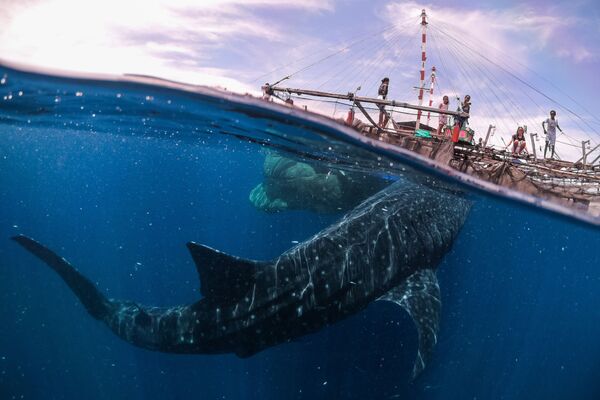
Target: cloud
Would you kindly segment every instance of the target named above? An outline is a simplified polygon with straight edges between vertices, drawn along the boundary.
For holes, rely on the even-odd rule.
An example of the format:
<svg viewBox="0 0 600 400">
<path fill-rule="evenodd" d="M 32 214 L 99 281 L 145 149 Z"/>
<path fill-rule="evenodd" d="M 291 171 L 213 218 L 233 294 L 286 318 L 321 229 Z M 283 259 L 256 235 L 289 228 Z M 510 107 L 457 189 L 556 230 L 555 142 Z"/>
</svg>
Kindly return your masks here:
<svg viewBox="0 0 600 400">
<path fill-rule="evenodd" d="M 148 74 L 193 83 L 225 86 L 236 91 L 247 92 L 253 90 L 248 84 L 236 78 L 244 72 L 219 69 L 231 75 L 219 76 L 208 72 L 225 64 L 219 57 L 228 57 L 227 64 L 236 65 L 236 56 L 247 56 L 239 42 L 243 40 L 265 43 L 274 42 L 283 43 L 287 39 L 277 25 L 260 17 L 256 10 L 293 10 L 306 13 L 321 13 L 333 10 L 333 0 L 318 1 L 272 0 L 176 0 L 132 1 L 110 0 L 97 1 L 59 0 L 37 1 L 6 2 L 0 15 L 0 54 L 8 60 L 51 68 L 84 72 Z"/>
<path fill-rule="evenodd" d="M 502 60 L 508 54 L 526 64 L 534 52 L 547 49 L 558 52 L 562 50 L 562 46 L 556 47 L 551 45 L 553 40 L 557 40 L 563 36 L 566 31 L 576 25 L 579 21 L 574 17 L 569 17 L 552 7 L 545 9 L 546 13 L 538 8 L 534 9 L 523 6 L 505 9 L 487 9 L 434 6 L 430 4 L 410 1 L 388 3 L 381 17 L 388 20 L 392 21 L 409 17 L 418 17 L 423 9 L 429 10 L 429 20 L 431 25 L 451 34 L 463 41 L 470 44 L 478 43 L 475 47 L 481 47 L 482 53 L 495 60 Z M 456 21 L 456 24 L 448 23 L 448 21 Z"/>
<path fill-rule="evenodd" d="M 596 58 L 596 54 L 592 53 L 591 51 L 584 47 L 575 45 L 569 48 L 562 48 L 556 52 L 558 56 L 569 60 L 572 60 L 578 63 L 590 60 Z"/>
<path fill-rule="evenodd" d="M 0 55 L 8 60 L 51 68 L 87 72 L 147 74 L 184 82 L 224 87 L 231 91 L 257 93 L 260 84 L 278 80 L 309 65 L 313 66 L 285 81 L 285 85 L 345 93 L 361 86 L 360 95 L 375 96 L 380 79 L 385 75 L 391 78 L 390 98 L 416 104 L 420 59 L 420 36 L 419 15 L 424 7 L 429 14 L 428 68 L 437 65 L 438 75 L 434 105 L 439 103 L 441 94 L 449 94 L 455 109 L 455 96 L 470 93 L 473 97 L 472 126 L 483 136 L 492 122 L 509 137 L 520 123 L 537 128 L 550 103 L 481 56 L 508 68 L 518 75 L 525 75 L 545 62 L 590 63 L 598 58 L 590 41 L 598 35 L 582 35 L 581 28 L 593 32 L 600 28 L 598 19 L 586 23 L 551 4 L 542 9 L 519 6 L 500 9 L 432 5 L 415 1 L 388 1 L 377 7 L 364 4 L 337 12 L 335 0 L 114 0 L 92 1 L 68 0 L 4 0 L 0 13 Z M 305 101 L 311 110 L 321 110 L 328 115 L 345 113 L 348 108 L 333 104 Z M 357 28 L 357 20 L 373 21 Z M 340 54 L 321 61 L 336 51 Z M 547 81 L 540 86 L 548 89 Z"/>
<path fill-rule="evenodd" d="M 542 10 L 523 6 L 495 9 L 454 6 L 448 7 L 413 1 L 396 1 L 387 3 L 378 16 L 388 23 L 411 20 L 418 24 L 421 9 L 427 9 L 428 15 L 427 69 L 435 65 L 438 69 L 438 82 L 434 104 L 438 104 L 440 94 L 451 94 L 451 102 L 455 104 L 454 94 L 471 94 L 473 98 L 471 125 L 480 136 L 485 135 L 489 124 L 496 124 L 508 138 L 519 125 L 529 125 L 534 132 L 541 132 L 541 122 L 549 108 L 557 108 L 565 118 L 562 123 L 578 138 L 589 136 L 583 128 L 584 123 L 550 98 L 564 99 L 564 95 L 555 93 L 558 89 L 536 73 L 546 63 L 559 62 L 565 58 L 572 69 L 576 63 L 589 62 L 595 58 L 592 45 L 586 42 L 587 35 L 583 34 L 584 27 L 580 18 L 551 5 Z M 417 85 L 417 62 L 421 50 L 414 45 L 405 59 L 413 60 L 413 66 L 404 66 L 401 72 L 394 75 L 393 85 L 402 85 L 401 95 L 407 93 L 405 80 Z M 407 101 L 415 103 L 416 94 Z M 541 88 L 548 95 L 538 92 L 537 88 Z"/>
</svg>

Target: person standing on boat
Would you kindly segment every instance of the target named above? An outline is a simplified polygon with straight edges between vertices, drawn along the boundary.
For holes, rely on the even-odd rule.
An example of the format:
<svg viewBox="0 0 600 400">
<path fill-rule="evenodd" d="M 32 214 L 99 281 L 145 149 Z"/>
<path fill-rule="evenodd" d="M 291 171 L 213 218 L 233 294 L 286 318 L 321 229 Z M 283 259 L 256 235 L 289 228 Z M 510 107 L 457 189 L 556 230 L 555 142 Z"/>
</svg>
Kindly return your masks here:
<svg viewBox="0 0 600 400">
<path fill-rule="evenodd" d="M 447 125 L 448 121 L 448 115 L 446 114 L 440 113 L 439 116 L 439 121 L 437 133 L 439 135 L 441 135 L 444 128 Z M 440 111 L 448 111 L 449 107 L 449 100 L 448 96 L 443 96 L 442 104 L 441 102 L 438 107 Z"/>
<path fill-rule="evenodd" d="M 556 131 L 557 127 L 561 133 L 563 132 L 558 123 L 558 121 L 556 118 L 556 111 L 551 109 L 550 114 L 550 118 L 542 122 L 542 126 L 546 135 L 545 147 L 544 152 L 544 158 L 546 158 L 546 153 L 550 146 L 551 150 L 551 158 L 554 158 L 555 153 Z"/>
<path fill-rule="evenodd" d="M 464 100 L 461 105 L 461 111 L 467 114 L 470 114 L 471 99 L 470 95 L 465 95 Z M 464 129 L 468 122 L 469 117 L 458 117 L 460 122 L 460 129 Z"/>
<path fill-rule="evenodd" d="M 513 143 L 513 147 L 512 154 L 515 155 L 520 154 L 526 150 L 526 143 L 525 132 L 523 127 L 518 127 L 516 134 L 513 135 L 511 140 L 506 147 L 507 149 Z"/>
<path fill-rule="evenodd" d="M 466 126 L 469 117 L 457 116 L 454 119 L 454 125 L 452 135 L 452 139 L 451 139 L 453 143 L 457 143 L 459 141 L 460 133 Z M 470 108 L 471 104 L 470 99 L 470 95 L 465 95 L 464 100 L 457 108 L 457 111 L 469 114 L 470 112 Z M 460 99 L 457 95 L 457 99 L 460 103 Z"/>
<path fill-rule="evenodd" d="M 378 90 L 378 99 L 382 100 L 386 100 L 388 92 L 389 84 L 389 78 L 385 76 L 382 80 Z M 385 105 L 378 104 L 378 108 L 380 109 L 379 118 L 378 124 L 380 128 L 384 128 L 387 125 L 388 119 L 387 113 L 385 109 Z"/>
</svg>

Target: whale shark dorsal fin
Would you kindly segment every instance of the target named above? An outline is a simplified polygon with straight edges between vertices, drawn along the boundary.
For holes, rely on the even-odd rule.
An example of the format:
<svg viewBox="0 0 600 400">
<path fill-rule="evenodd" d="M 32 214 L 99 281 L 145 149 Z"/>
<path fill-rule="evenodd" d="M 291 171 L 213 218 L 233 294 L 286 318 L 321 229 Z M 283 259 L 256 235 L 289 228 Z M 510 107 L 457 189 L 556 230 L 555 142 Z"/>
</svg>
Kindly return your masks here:
<svg viewBox="0 0 600 400">
<path fill-rule="evenodd" d="M 439 285 L 435 272 L 430 269 L 424 269 L 416 272 L 407 278 L 407 280 L 378 299 L 383 300 L 390 301 L 404 308 L 412 318 L 417 328 L 418 335 L 419 347 L 413 370 L 413 378 L 420 374 L 425 367 L 436 343 L 439 329 L 439 319 L 441 307 L 441 301 Z"/>
<path fill-rule="evenodd" d="M 232 301 L 242 297 L 254 286 L 256 279 L 256 274 L 259 269 L 264 263 L 232 256 L 210 247 L 192 242 L 188 242 L 187 246 L 195 263 L 200 280 L 200 290 L 202 295 L 207 298 L 218 301 Z"/>
</svg>

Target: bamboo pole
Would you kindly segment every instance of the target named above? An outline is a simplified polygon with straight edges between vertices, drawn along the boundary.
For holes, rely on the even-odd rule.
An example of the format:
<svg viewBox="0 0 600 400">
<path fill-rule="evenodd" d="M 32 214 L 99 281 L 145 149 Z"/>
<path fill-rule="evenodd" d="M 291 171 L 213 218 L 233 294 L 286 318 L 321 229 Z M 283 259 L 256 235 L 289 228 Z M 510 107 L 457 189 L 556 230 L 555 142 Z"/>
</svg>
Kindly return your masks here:
<svg viewBox="0 0 600 400">
<path fill-rule="evenodd" d="M 588 180 L 600 182 L 600 176 L 596 176 L 587 174 L 581 174 L 573 172 L 563 171 L 557 170 L 537 164 L 531 166 L 531 168 L 534 168 L 546 171 L 553 172 L 556 177 L 561 175 L 580 179 L 583 178 Z M 520 165 L 515 165 L 516 167 L 520 167 Z"/>
<path fill-rule="evenodd" d="M 272 92 L 277 92 L 318 97 L 322 97 L 345 100 L 352 101 L 358 101 L 362 103 L 368 103 L 416 110 L 429 111 L 433 113 L 444 114 L 453 116 L 468 117 L 469 114 L 462 112 L 446 110 L 441 110 L 434 107 L 418 106 L 403 102 L 398 102 L 394 100 L 385 100 L 367 97 L 356 96 L 352 93 L 342 94 L 312 90 L 278 87 L 274 86 L 270 86 L 266 89 Z"/>
</svg>

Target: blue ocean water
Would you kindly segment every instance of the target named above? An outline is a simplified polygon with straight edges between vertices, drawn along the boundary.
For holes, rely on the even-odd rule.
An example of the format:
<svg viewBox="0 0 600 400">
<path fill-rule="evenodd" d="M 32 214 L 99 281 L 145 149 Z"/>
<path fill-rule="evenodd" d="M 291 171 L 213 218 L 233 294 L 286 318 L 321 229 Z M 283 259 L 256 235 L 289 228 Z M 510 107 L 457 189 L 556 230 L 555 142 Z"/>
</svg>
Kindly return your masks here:
<svg viewBox="0 0 600 400">
<path fill-rule="evenodd" d="M 276 151 L 304 162 L 377 176 L 426 176 L 428 171 L 411 169 L 408 164 L 330 137 L 317 126 L 266 110 L 244 107 L 220 99 L 149 85 L 64 79 L 0 69 L 0 211 L 0 399 L 42 399 L 399 399 L 600 399 L 600 323 L 600 237 L 598 228 L 540 210 L 477 193 L 469 193 L 474 207 L 450 253 L 443 260 L 438 271 L 443 300 L 440 339 L 426 371 L 414 381 L 409 377 L 417 348 L 416 331 L 410 317 L 399 307 L 381 302 L 370 305 L 364 312 L 293 342 L 273 347 L 244 360 L 232 355 L 178 355 L 150 352 L 127 344 L 90 316 L 55 273 L 8 239 L 19 232 L 35 237 L 67 258 L 111 297 L 164 306 L 195 302 L 199 297 L 197 272 L 184 244 L 191 240 L 243 257 L 268 260 L 341 218 L 343 213 L 320 214 L 304 210 L 264 213 L 249 203 L 249 192 L 263 180 L 263 164 L 267 151 Z"/>
</svg>

